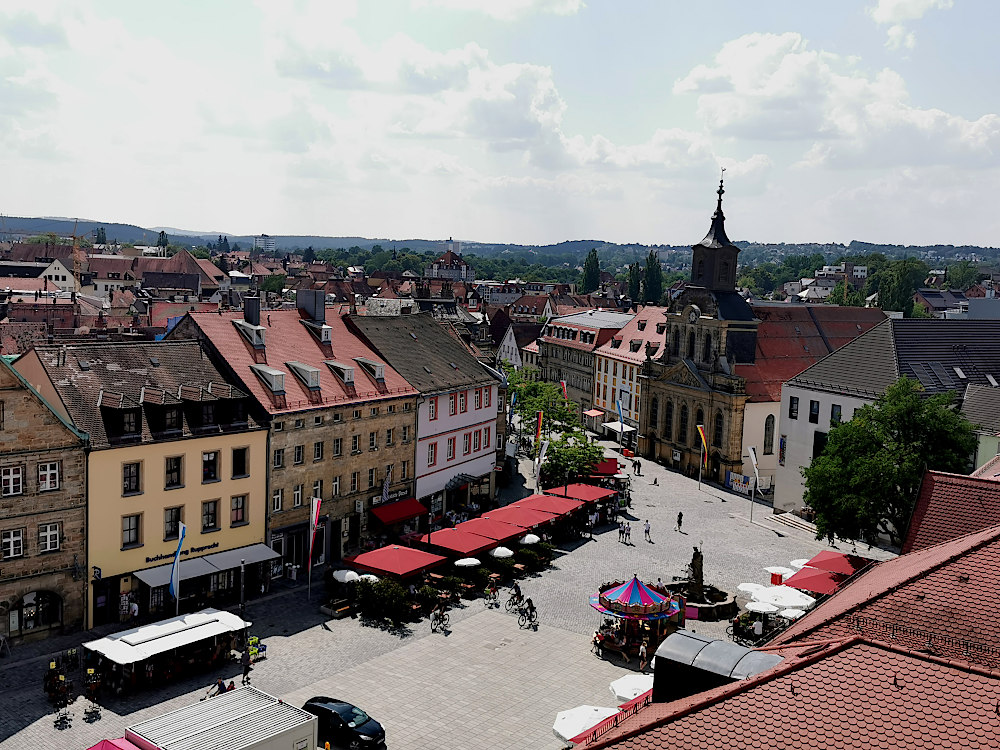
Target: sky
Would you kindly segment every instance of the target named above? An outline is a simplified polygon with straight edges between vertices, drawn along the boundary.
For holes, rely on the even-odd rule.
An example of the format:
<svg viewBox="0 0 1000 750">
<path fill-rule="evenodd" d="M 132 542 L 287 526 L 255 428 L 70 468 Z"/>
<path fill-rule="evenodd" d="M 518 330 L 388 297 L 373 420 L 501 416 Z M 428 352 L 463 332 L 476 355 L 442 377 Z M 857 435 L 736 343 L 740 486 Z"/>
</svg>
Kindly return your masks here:
<svg viewBox="0 0 1000 750">
<path fill-rule="evenodd" d="M 850 242 L 1000 245 L 1000 57 L 994 40 L 1000 12 L 997 0 L 714 0 L 710 2 L 663 0 L 178 0 L 156 4 L 124 0 L 4 0 L 0 7 L 0 215 L 64 216 L 234 234 L 363 236 L 547 244 L 569 239 L 685 245 L 699 241 L 708 229 L 721 171 L 725 167 L 725 211 L 730 238 L 762 242 Z"/>
</svg>

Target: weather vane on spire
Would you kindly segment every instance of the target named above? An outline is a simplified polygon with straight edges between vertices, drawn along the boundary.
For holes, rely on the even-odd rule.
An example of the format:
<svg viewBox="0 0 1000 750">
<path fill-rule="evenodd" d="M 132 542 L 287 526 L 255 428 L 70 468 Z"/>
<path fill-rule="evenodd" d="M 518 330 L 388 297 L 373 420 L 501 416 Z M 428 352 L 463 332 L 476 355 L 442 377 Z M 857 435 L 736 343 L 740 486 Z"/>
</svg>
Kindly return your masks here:
<svg viewBox="0 0 1000 750">
<path fill-rule="evenodd" d="M 727 169 L 725 167 L 721 167 L 720 179 L 720 183 L 719 187 L 717 191 L 718 197 L 717 211 L 721 213 L 722 207 L 722 197 L 725 191 L 723 187 L 724 173 Z"/>
</svg>

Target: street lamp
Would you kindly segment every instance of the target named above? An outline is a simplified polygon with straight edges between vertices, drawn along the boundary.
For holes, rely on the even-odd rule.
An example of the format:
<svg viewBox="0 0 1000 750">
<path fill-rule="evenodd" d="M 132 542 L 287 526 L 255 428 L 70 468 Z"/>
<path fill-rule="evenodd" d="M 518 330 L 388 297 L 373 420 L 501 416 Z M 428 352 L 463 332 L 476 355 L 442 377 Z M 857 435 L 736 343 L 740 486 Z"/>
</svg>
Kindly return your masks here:
<svg viewBox="0 0 1000 750">
<path fill-rule="evenodd" d="M 245 560 L 241 558 L 240 566 L 241 570 L 240 585 L 241 592 L 240 601 L 240 611 L 241 619 L 245 620 Z"/>
</svg>

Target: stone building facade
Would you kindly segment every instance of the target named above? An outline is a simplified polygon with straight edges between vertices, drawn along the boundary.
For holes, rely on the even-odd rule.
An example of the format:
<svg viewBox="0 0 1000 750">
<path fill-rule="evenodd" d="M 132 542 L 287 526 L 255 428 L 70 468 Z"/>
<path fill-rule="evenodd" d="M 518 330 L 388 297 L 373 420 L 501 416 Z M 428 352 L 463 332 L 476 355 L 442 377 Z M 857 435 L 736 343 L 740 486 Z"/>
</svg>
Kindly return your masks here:
<svg viewBox="0 0 1000 750">
<path fill-rule="evenodd" d="M 0 536 L 0 634 L 13 640 L 35 638 L 83 626 L 87 591 L 86 528 L 86 459 L 87 437 L 54 412 L 36 391 L 4 361 L 0 360 Z"/>
</svg>

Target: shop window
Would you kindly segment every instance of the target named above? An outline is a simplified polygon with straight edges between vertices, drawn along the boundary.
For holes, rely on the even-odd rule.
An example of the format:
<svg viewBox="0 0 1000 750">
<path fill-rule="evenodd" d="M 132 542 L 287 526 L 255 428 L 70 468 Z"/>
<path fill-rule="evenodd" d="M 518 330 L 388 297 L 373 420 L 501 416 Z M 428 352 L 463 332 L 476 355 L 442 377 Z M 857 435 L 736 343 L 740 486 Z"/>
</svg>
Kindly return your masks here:
<svg viewBox="0 0 1000 750">
<path fill-rule="evenodd" d="M 62 618 L 62 600 L 56 593 L 47 591 L 37 591 L 26 594 L 12 606 L 8 613 L 8 626 L 9 635 L 13 637 L 23 636 L 35 631 L 52 627 L 61 624 Z"/>
</svg>

